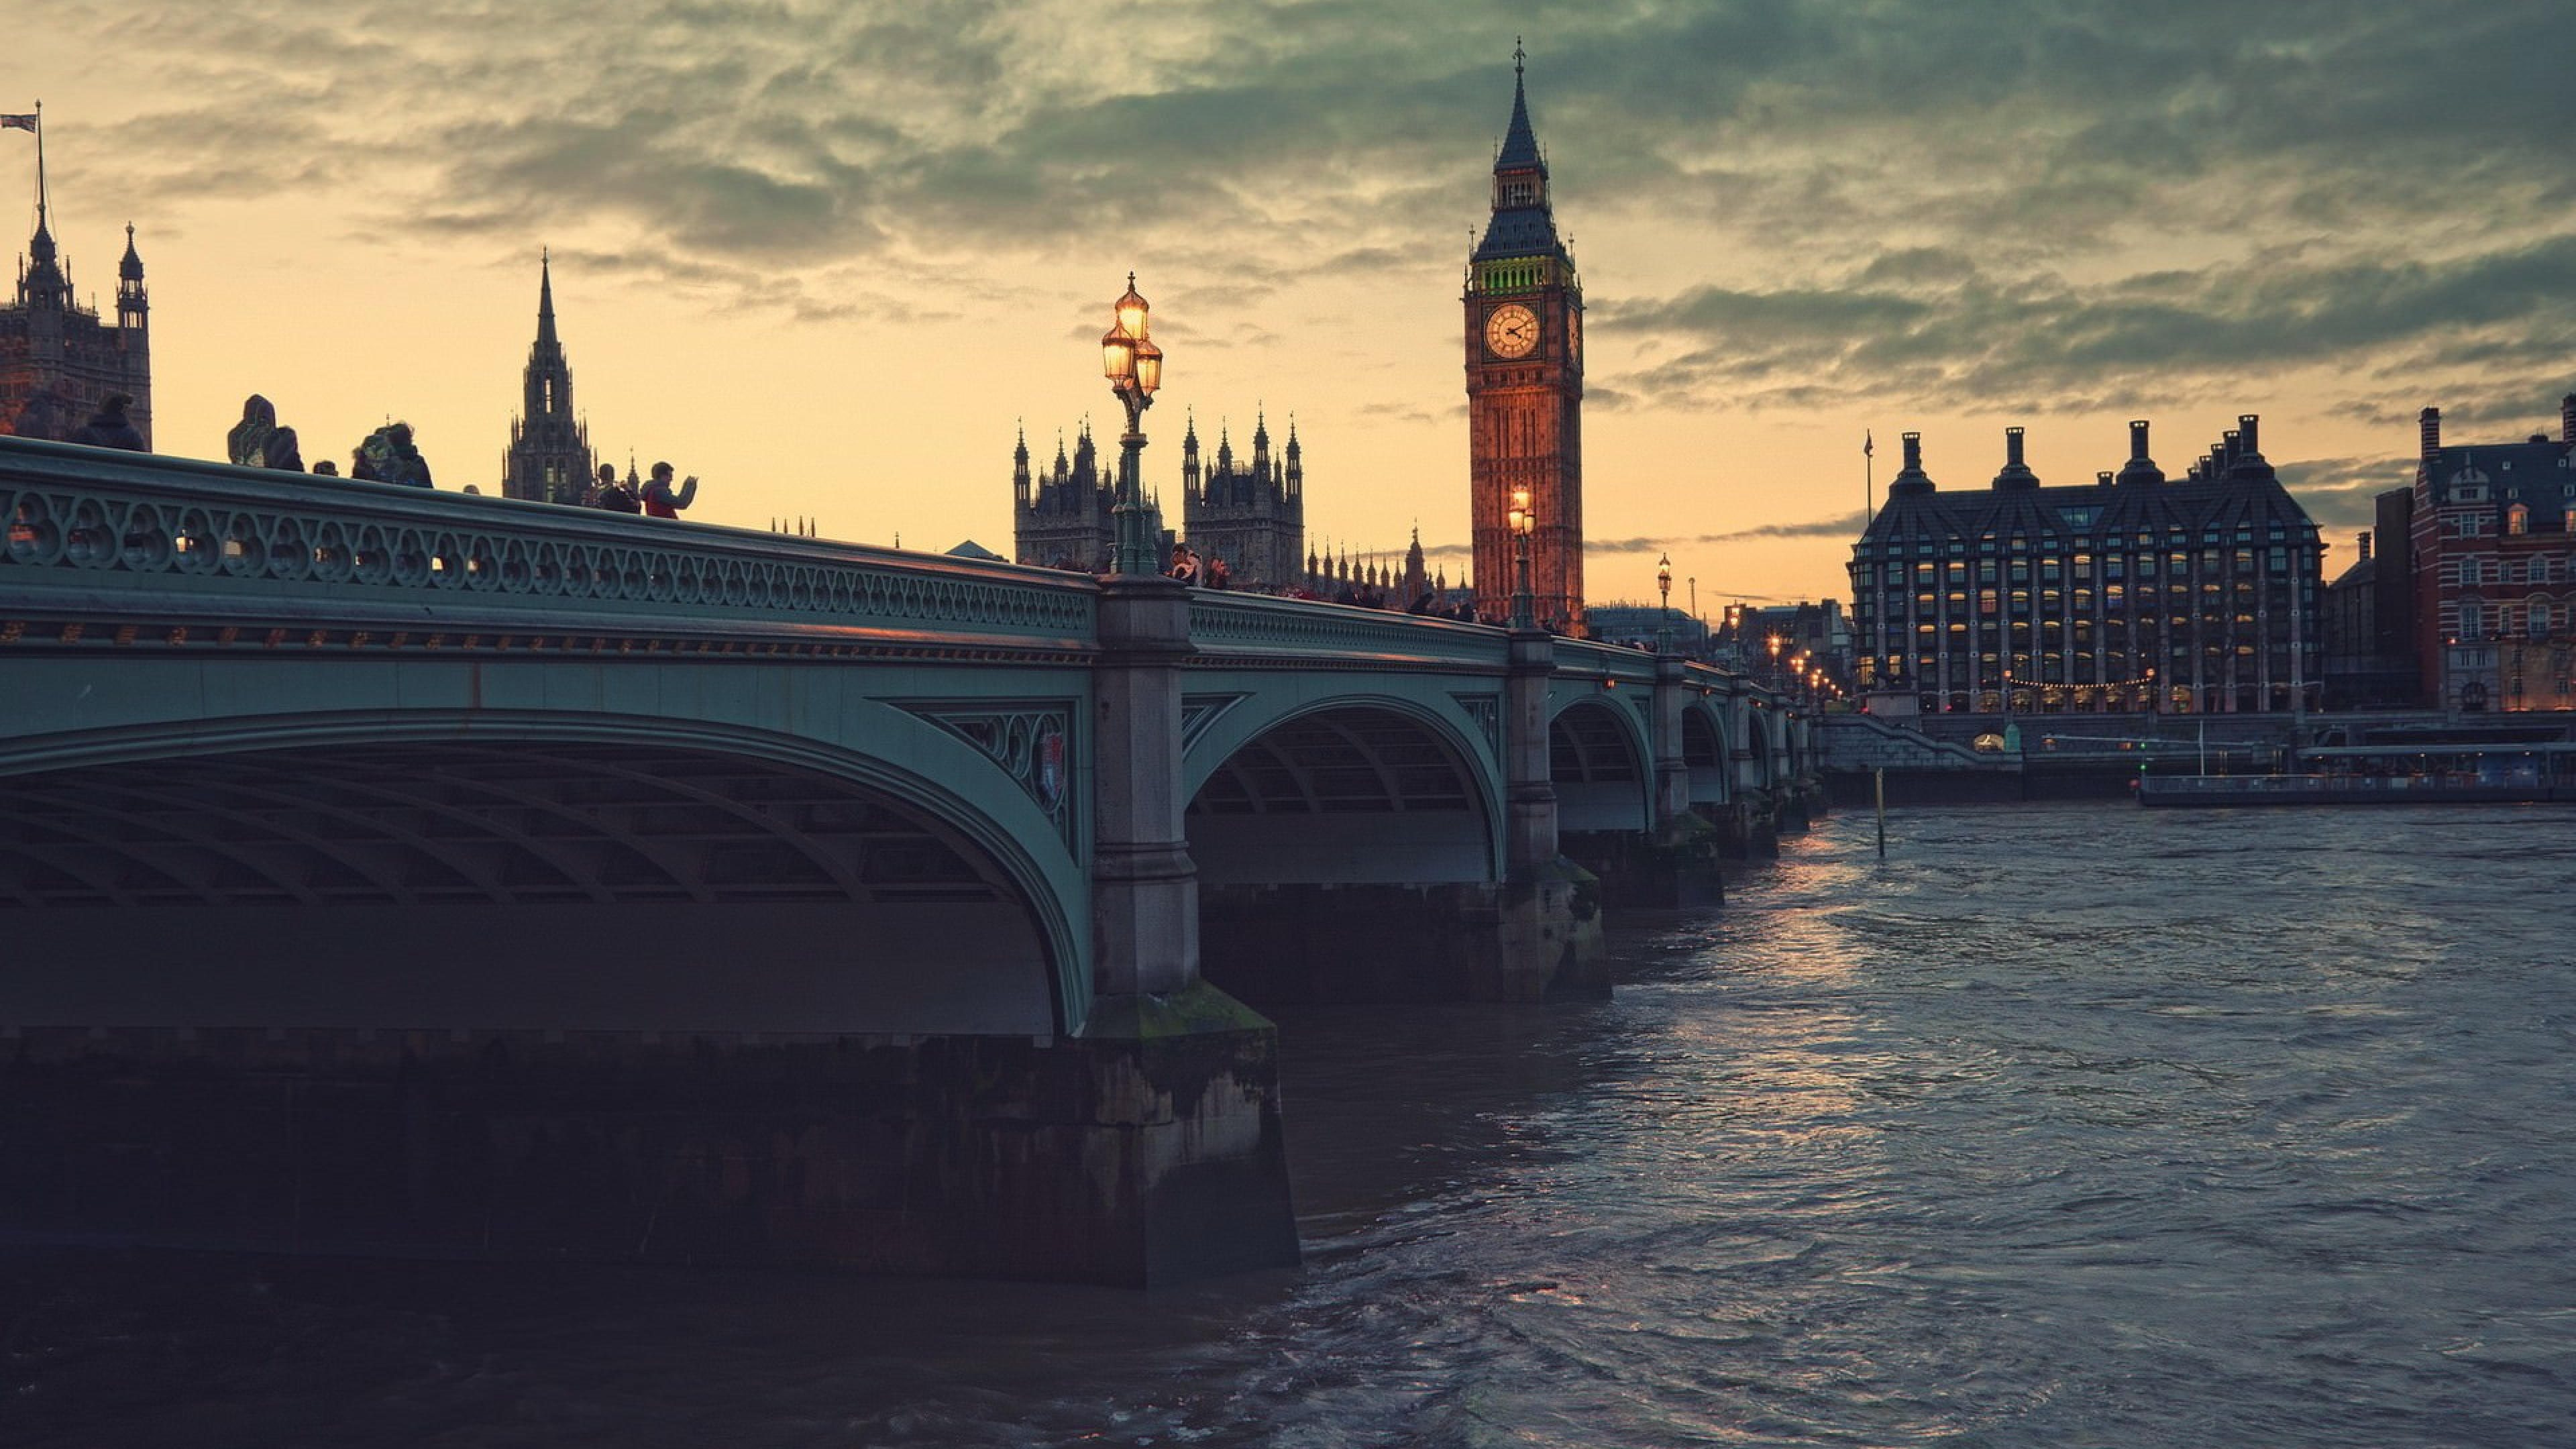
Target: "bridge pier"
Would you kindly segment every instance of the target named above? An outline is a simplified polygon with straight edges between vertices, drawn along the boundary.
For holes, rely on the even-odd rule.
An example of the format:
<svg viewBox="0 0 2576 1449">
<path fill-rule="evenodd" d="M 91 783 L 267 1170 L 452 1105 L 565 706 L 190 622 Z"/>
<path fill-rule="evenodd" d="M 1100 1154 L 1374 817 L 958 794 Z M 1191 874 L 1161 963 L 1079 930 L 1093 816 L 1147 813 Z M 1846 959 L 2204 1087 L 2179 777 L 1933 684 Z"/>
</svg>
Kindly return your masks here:
<svg viewBox="0 0 2576 1449">
<path fill-rule="evenodd" d="M 1144 1284 L 1294 1261 L 1275 1099 L 1272 1034 L 1202 987 L 1113 1019 L 1079 1040 L 981 1036 L 785 1040 L 668 1038 L 630 1032 L 22 1031 L 0 1065 L 0 1135 L 13 1170 L 0 1178 L 0 1222 L 52 1237 L 250 1250 L 838 1269 Z M 1246 1203 L 1276 1205 L 1268 1215 L 1235 1216 Z"/>
<path fill-rule="evenodd" d="M 1496 1000 L 1528 1001 L 1555 996 L 1603 996 L 1610 990 L 1597 877 L 1564 856 L 1551 768 L 1550 692 L 1555 666 L 1554 641 L 1544 630 L 1514 630 L 1509 639 L 1504 694 L 1507 871 L 1495 913 L 1491 967 L 1484 975 Z"/>
<path fill-rule="evenodd" d="M 1184 828 L 1181 662 L 1191 655 L 1188 589 L 1158 576 L 1113 575 L 1102 580 L 1095 673 L 1094 1002 L 1080 1033 L 1088 1079 L 1079 1095 L 1095 1110 L 1056 1146 L 1059 1172 L 1072 1184 L 1102 1184 L 1115 1210 L 1065 1243 L 1114 1242 L 1124 1281 L 1147 1284 L 1210 1272 L 1295 1264 L 1299 1256 L 1287 1180 L 1278 1095 L 1276 1028 L 1201 977 L 1199 887 Z"/>
</svg>

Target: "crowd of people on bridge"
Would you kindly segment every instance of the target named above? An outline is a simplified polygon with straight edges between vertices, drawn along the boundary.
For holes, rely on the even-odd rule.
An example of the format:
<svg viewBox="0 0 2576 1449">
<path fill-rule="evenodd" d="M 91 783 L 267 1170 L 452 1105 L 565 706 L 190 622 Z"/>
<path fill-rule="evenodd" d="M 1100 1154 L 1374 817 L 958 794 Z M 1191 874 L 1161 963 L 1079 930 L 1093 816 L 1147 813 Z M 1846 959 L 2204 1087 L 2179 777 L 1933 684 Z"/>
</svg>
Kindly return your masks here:
<svg viewBox="0 0 2576 1449">
<path fill-rule="evenodd" d="M 674 484 L 675 467 L 667 461 L 655 463 L 648 482 L 620 481 L 613 465 L 602 463 L 582 500 L 585 507 L 673 520 L 694 502 L 699 480 L 691 474 Z M 254 393 L 245 400 L 242 418 L 226 435 L 225 459 L 234 465 L 300 473 L 306 471 L 296 430 L 279 422 L 273 402 Z M 351 449 L 348 478 L 427 488 L 435 487 L 430 466 L 418 447 L 411 424 L 390 419 Z M 141 434 L 126 415 L 133 399 L 125 393 L 110 393 L 84 425 L 70 435 L 69 442 L 139 452 L 149 451 Z M 311 465 L 314 476 L 341 477 L 338 465 L 327 457 Z M 470 483 L 462 491 L 478 495 L 482 490 Z"/>
</svg>

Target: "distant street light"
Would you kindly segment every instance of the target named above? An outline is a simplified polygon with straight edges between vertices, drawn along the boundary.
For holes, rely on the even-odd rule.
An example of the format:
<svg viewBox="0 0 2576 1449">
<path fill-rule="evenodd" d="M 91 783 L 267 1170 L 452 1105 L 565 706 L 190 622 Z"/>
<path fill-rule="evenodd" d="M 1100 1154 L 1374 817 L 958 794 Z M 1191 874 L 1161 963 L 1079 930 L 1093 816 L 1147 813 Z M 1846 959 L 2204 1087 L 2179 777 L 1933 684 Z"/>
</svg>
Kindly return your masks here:
<svg viewBox="0 0 2576 1449">
<path fill-rule="evenodd" d="M 1507 520 L 1513 537 L 1516 565 L 1516 584 L 1513 596 L 1511 624 L 1515 630 L 1536 629 L 1530 551 L 1535 518 L 1530 489 L 1516 487 L 1511 494 Z"/>
<path fill-rule="evenodd" d="M 1661 604 L 1658 623 L 1656 653 L 1661 655 L 1671 653 L 1671 640 L 1669 599 L 1672 583 L 1672 572 L 1669 558 L 1667 554 L 1659 556 L 1657 578 Z"/>
<path fill-rule="evenodd" d="M 1112 511 L 1114 523 L 1112 572 L 1123 575 L 1162 573 L 1141 490 L 1141 451 L 1145 443 L 1140 420 L 1161 383 L 1163 352 L 1149 340 L 1149 305 L 1135 289 L 1135 275 L 1129 273 L 1127 292 L 1115 304 L 1115 324 L 1102 338 L 1104 370 L 1125 410 L 1126 430 L 1122 437 L 1120 474 Z"/>
</svg>

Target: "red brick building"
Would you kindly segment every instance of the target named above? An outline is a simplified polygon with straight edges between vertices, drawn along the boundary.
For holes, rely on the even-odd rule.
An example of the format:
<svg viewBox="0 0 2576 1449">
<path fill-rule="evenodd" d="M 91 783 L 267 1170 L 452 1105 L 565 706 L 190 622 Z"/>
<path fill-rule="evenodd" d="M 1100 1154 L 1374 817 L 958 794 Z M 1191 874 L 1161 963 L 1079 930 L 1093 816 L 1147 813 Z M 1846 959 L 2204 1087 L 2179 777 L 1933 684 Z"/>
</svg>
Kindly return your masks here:
<svg viewBox="0 0 2576 1449">
<path fill-rule="evenodd" d="M 2576 709 L 2576 393 L 2562 399 L 2558 438 L 2535 432 L 2520 442 L 2444 446 L 2439 408 L 2423 409 L 2408 538 L 2417 665 L 2428 704 L 2462 711 Z"/>
</svg>

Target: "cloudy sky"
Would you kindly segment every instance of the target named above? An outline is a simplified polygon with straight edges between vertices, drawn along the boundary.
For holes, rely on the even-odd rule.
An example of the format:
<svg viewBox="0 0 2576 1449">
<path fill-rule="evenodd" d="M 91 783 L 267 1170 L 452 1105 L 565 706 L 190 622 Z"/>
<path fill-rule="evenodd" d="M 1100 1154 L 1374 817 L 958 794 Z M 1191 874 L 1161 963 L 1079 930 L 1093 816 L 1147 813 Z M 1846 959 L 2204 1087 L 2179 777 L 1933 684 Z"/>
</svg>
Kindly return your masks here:
<svg viewBox="0 0 2576 1449">
<path fill-rule="evenodd" d="M 702 475 L 697 518 L 749 526 L 810 514 L 825 535 L 940 550 L 968 537 L 1008 551 L 1010 449 L 1022 424 L 1041 456 L 1087 417 L 1107 441 L 1118 431 L 1094 345 L 1132 268 L 1170 356 L 1146 476 L 1175 495 L 1184 412 L 1208 439 L 1294 418 L 1308 457 L 1309 533 L 1359 551 L 1400 549 L 1412 527 L 1455 568 L 1467 526 L 1460 278 L 1509 109 L 1515 38 L 1589 303 L 1586 504 L 1594 598 L 1650 599 L 1659 551 L 1701 603 L 1837 595 L 1867 486 L 1860 439 L 1874 430 L 1881 490 L 1902 429 L 1919 429 L 1942 487 L 1984 487 L 2016 422 L 2045 482 L 2080 483 L 2125 456 L 2127 417 L 2153 418 L 2158 459 L 2175 473 L 2244 411 L 2347 565 L 2372 492 L 2406 482 L 2416 409 L 2441 405 L 2455 441 L 2554 432 L 2560 394 L 2576 389 L 2576 105 L 2563 0 L 1571 0 L 940 0 L 541 0 L 44 5 L 0 0 L 0 111 L 45 104 L 55 229 L 82 293 L 108 297 L 129 219 L 150 272 L 160 448 L 214 457 L 249 391 L 271 396 L 312 457 L 338 455 L 389 414 L 412 420 L 444 487 L 496 483 L 533 325 L 539 249 L 551 247 L 559 321 L 595 446 Z M 33 223 L 33 144 L 3 132 L 0 179 Z"/>
</svg>

